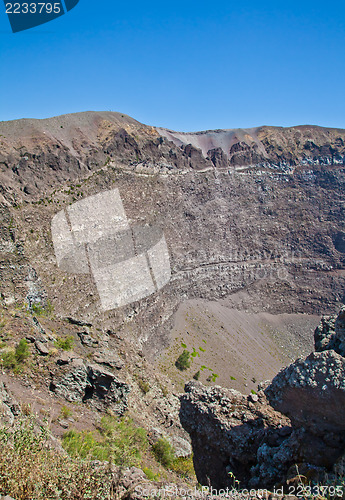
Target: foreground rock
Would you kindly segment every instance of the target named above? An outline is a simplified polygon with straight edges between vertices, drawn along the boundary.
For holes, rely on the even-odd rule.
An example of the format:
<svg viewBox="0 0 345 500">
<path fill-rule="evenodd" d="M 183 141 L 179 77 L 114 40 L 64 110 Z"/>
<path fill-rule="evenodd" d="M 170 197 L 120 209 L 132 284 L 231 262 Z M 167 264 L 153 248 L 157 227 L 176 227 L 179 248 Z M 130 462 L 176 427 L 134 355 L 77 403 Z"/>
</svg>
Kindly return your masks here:
<svg viewBox="0 0 345 500">
<path fill-rule="evenodd" d="M 253 402 L 252 396 L 245 396 L 236 391 L 219 387 L 204 387 L 200 382 L 190 382 L 185 386 L 186 393 L 181 399 L 181 423 L 191 436 L 194 455 L 194 464 L 197 477 L 199 482 L 205 485 L 210 484 L 217 489 L 231 487 L 234 479 L 228 475 L 231 471 L 242 486 L 256 487 L 264 483 L 271 485 L 281 473 L 284 466 L 288 460 L 286 452 L 287 448 L 291 447 L 295 440 L 289 419 L 269 406 L 262 392 L 257 402 Z M 272 449 L 275 453 L 269 453 L 268 449 Z"/>
<path fill-rule="evenodd" d="M 345 453 L 345 358 L 333 350 L 322 350 L 297 361 L 281 371 L 265 389 L 256 395 L 244 396 L 238 392 L 217 387 L 205 387 L 197 382 L 189 382 L 185 388 L 186 394 L 181 397 L 180 421 L 191 437 L 196 475 L 201 484 L 210 484 L 217 488 L 232 487 L 234 475 L 242 487 L 259 488 L 270 488 L 285 483 L 297 473 L 296 466 L 310 480 L 323 476 Z M 345 313 L 344 307 L 336 319 L 327 319 L 330 327 L 324 336 L 329 345 L 343 345 L 337 339 L 342 338 Z M 316 347 L 320 346 L 320 331 L 325 331 L 325 318 L 315 333 Z"/>
</svg>

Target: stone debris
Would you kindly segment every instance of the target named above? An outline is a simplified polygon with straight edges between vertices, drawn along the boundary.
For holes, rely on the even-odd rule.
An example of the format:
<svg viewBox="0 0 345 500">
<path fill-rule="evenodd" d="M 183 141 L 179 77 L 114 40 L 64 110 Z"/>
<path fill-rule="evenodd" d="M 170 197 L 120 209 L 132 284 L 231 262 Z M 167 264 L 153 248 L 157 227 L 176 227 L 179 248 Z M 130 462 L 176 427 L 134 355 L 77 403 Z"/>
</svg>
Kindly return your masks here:
<svg viewBox="0 0 345 500">
<path fill-rule="evenodd" d="M 39 354 L 45 356 L 49 355 L 49 351 L 50 352 L 48 348 L 45 344 L 40 341 L 35 340 L 35 346 Z"/>
</svg>

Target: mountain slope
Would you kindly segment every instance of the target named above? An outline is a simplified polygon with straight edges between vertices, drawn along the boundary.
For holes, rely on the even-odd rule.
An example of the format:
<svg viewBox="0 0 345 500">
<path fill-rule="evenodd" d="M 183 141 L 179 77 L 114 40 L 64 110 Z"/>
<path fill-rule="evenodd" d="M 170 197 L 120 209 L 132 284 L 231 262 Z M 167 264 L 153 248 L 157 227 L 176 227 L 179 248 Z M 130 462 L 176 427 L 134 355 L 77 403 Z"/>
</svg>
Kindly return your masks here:
<svg viewBox="0 0 345 500">
<path fill-rule="evenodd" d="M 169 332 L 173 323 L 173 315 L 182 301 L 195 298 L 218 301 L 242 290 L 246 292 L 245 303 L 235 305 L 254 312 L 285 313 L 316 313 L 333 311 L 344 298 L 344 275 L 345 231 L 343 220 L 345 131 L 308 126 L 289 128 L 260 127 L 255 129 L 182 134 L 146 126 L 125 115 L 108 112 L 88 112 L 42 120 L 20 120 L 0 123 L 1 254 L 2 297 L 5 303 L 50 301 L 60 317 L 73 316 L 102 328 L 118 331 L 135 342 L 150 356 L 156 355 L 169 345 Z M 114 188 L 119 188 L 124 207 L 131 224 L 155 224 L 164 232 L 169 250 L 172 273 L 171 282 L 158 292 L 142 300 L 108 312 L 101 312 L 97 291 L 91 276 L 67 274 L 57 267 L 51 236 L 51 220 L 56 213 L 81 199 Z"/>
</svg>

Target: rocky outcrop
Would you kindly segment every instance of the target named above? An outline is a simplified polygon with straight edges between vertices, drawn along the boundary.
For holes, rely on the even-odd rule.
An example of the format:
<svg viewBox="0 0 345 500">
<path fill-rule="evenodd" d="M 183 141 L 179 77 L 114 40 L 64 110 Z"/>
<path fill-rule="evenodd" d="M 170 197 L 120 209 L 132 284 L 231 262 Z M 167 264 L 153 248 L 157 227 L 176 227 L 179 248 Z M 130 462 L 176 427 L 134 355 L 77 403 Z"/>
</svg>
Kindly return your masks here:
<svg viewBox="0 0 345 500">
<path fill-rule="evenodd" d="M 64 366 L 56 373 L 52 374 L 52 380 L 49 388 L 57 395 L 64 397 L 67 401 L 74 402 L 87 402 L 96 409 L 102 410 L 109 409 L 121 416 L 127 408 L 127 397 L 130 391 L 130 386 L 126 383 L 120 380 L 111 372 L 96 364 L 86 364 L 80 359 L 74 359 L 68 366 Z"/>
<path fill-rule="evenodd" d="M 18 403 L 7 389 L 6 384 L 0 381 L 0 425 L 12 425 L 14 421 L 15 417 L 19 416 L 22 412 Z"/>
<path fill-rule="evenodd" d="M 200 483 L 221 488 L 231 487 L 232 481 L 228 473 L 234 474 L 243 486 L 268 488 L 287 481 L 291 471 L 297 463 L 309 478 L 328 471 L 345 452 L 345 358 L 333 350 L 311 353 L 306 359 L 300 359 L 284 369 L 256 395 L 244 396 L 238 392 L 217 387 L 207 388 L 198 382 L 189 382 L 185 388 L 186 394 L 181 397 L 180 422 L 191 436 L 196 474 Z M 341 336 L 344 312 L 344 307 L 336 319 L 323 319 L 316 332 L 317 346 L 320 342 L 320 332 L 325 331 L 324 337 L 331 346 L 329 331 L 334 331 L 333 336 Z"/>
<path fill-rule="evenodd" d="M 216 488 L 231 488 L 233 481 L 230 472 L 240 481 L 242 486 L 256 487 L 274 483 L 277 477 L 282 473 L 282 469 L 290 466 L 292 457 L 288 450 L 295 446 L 296 438 L 292 431 L 290 420 L 269 406 L 262 392 L 259 397 L 245 396 L 236 391 L 219 387 L 205 387 L 199 382 L 190 382 L 185 386 L 186 393 L 181 399 L 181 410 L 180 415 L 181 423 L 190 435 L 192 442 L 195 471 L 199 482 L 204 485 L 210 484 Z"/>
<path fill-rule="evenodd" d="M 345 305 L 337 315 L 329 316 L 323 316 L 319 325 L 316 329 L 314 334 L 315 348 L 316 351 L 323 351 L 331 349 L 345 357 Z"/>
</svg>

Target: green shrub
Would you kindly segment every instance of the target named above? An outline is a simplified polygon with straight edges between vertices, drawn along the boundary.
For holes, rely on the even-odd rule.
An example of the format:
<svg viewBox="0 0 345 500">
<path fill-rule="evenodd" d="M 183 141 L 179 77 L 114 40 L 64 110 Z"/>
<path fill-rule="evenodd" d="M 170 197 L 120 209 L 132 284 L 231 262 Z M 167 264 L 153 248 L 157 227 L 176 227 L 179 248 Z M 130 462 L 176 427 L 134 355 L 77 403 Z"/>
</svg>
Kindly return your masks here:
<svg viewBox="0 0 345 500">
<path fill-rule="evenodd" d="M 153 452 L 157 461 L 161 463 L 165 468 L 169 468 L 172 464 L 175 459 L 175 454 L 174 450 L 172 446 L 166 438 L 160 438 L 152 447 Z"/>
<path fill-rule="evenodd" d="M 186 350 L 183 351 L 183 352 L 178 358 L 175 363 L 175 366 L 181 371 L 183 371 L 189 368 L 191 364 L 190 361 L 190 353 Z"/>
<path fill-rule="evenodd" d="M 60 338 L 53 344 L 57 347 L 66 351 L 72 350 L 74 346 L 74 337 L 72 336 L 67 336 L 65 337 Z"/>
<path fill-rule="evenodd" d="M 210 374 L 207 378 L 208 383 L 209 382 L 214 382 L 212 383 L 216 382 L 216 380 L 219 376 L 218 374 L 214 373 Z"/>
<path fill-rule="evenodd" d="M 11 351 L 6 351 L 2 353 L 1 354 L 2 364 L 4 368 L 8 369 L 12 369 L 16 368 L 18 363 L 16 358 L 15 353 L 13 350 L 9 350 Z"/>
<path fill-rule="evenodd" d="M 24 362 L 30 355 L 30 352 L 27 341 L 25 339 L 21 339 L 17 346 L 16 345 L 15 354 L 16 360 L 20 363 Z"/>
<path fill-rule="evenodd" d="M 143 467 L 143 471 L 147 477 L 150 481 L 157 481 L 160 479 L 160 475 L 159 473 L 155 473 L 152 469 L 145 467 Z"/>
<path fill-rule="evenodd" d="M 179 457 L 174 460 L 171 465 L 171 469 L 175 472 L 181 476 L 185 478 L 195 478 L 195 474 L 193 460 L 193 456 L 188 456 L 190 457 Z"/>
<path fill-rule="evenodd" d="M 199 380 L 200 376 L 200 370 L 199 370 L 193 375 L 193 379 L 198 380 Z"/>
<path fill-rule="evenodd" d="M 21 366 L 30 355 L 30 351 L 26 340 L 22 338 L 17 345 L 13 351 L 13 349 L 5 351 L 1 353 L 1 359 L 3 367 L 7 369 L 12 369 L 16 372 L 20 370 Z"/>
</svg>

